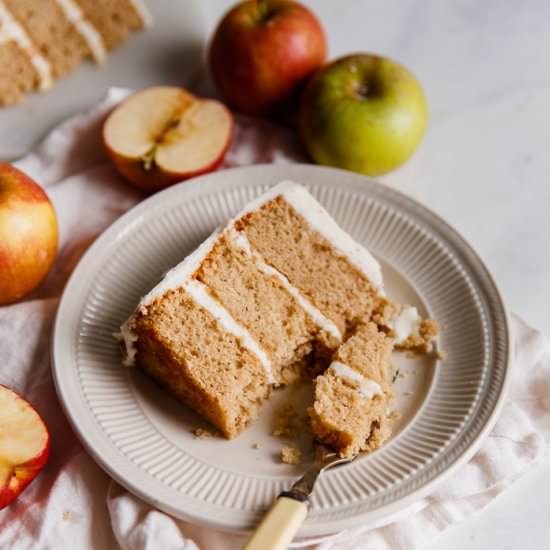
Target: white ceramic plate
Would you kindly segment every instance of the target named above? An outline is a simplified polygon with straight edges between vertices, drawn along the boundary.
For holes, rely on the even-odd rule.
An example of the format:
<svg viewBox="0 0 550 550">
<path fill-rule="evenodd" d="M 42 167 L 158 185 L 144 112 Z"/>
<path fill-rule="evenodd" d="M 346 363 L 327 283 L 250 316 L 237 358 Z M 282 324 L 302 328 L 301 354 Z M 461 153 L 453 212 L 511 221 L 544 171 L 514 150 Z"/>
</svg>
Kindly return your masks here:
<svg viewBox="0 0 550 550">
<path fill-rule="evenodd" d="M 480 258 L 452 228 L 424 207 L 396 191 L 349 172 L 306 165 L 266 165 L 217 172 L 171 188 L 144 201 L 113 224 L 85 254 L 67 286 L 58 311 L 52 346 L 54 376 L 59 396 L 74 427 L 88 451 L 114 479 L 140 497 L 170 514 L 220 529 L 249 530 L 282 489 L 288 487 L 304 468 L 279 464 L 277 456 L 284 441 L 271 436 L 276 408 L 281 401 L 292 400 L 303 412 L 311 397 L 307 386 L 279 391 L 265 406 L 260 420 L 234 440 L 195 439 L 191 430 L 204 424 L 196 415 L 172 399 L 138 371 L 120 367 L 120 351 L 112 335 L 134 307 L 140 296 L 153 286 L 165 271 L 194 249 L 208 234 L 261 192 L 282 179 L 291 179 L 307 186 L 345 230 L 374 253 L 383 264 L 388 294 L 437 318 L 443 329 L 437 346 L 447 354 L 447 360 L 395 358 L 401 374 L 396 380 L 397 404 L 401 417 L 391 441 L 378 451 L 323 475 L 314 492 L 309 515 L 299 535 L 316 536 L 371 522 L 379 523 L 433 490 L 436 484 L 471 456 L 496 419 L 508 378 L 510 343 L 506 311 L 493 280 Z M 305 437 L 300 443 L 307 459 L 308 441 Z"/>
</svg>

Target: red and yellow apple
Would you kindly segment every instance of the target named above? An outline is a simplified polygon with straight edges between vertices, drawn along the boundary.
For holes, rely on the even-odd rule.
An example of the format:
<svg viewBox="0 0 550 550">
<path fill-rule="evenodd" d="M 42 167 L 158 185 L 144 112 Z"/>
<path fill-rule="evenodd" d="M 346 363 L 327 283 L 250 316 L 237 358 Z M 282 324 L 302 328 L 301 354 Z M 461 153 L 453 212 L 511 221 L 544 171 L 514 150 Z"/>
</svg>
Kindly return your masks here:
<svg viewBox="0 0 550 550">
<path fill-rule="evenodd" d="M 42 188 L 22 172 L 8 164 L 0 163 L 0 305 L 16 301 L 34 289 L 47 274 L 55 258 L 57 246 L 57 222 L 55 212 L 51 203 Z"/>
<path fill-rule="evenodd" d="M 236 5 L 223 17 L 216 30 L 209 49 L 209 62 L 213 79 L 221 95 L 230 106 L 242 112 L 254 114 L 269 114 L 282 109 L 300 89 L 309 76 L 324 62 L 327 48 L 325 34 L 316 16 L 306 7 L 292 0 L 247 0 Z"/>
<path fill-rule="evenodd" d="M 397 168 L 410 158 L 422 139 L 427 123 L 427 104 L 422 88 L 412 73 L 400 64 L 382 57 L 368 54 L 355 54 L 336 60 L 317 72 L 308 84 L 301 99 L 298 121 L 302 142 L 316 163 L 347 169 L 372 176 L 385 174 Z"/>
<path fill-rule="evenodd" d="M 122 176 L 137 187 L 148 192 L 154 192 L 185 179 L 212 171 L 220 165 L 230 144 L 233 130 L 233 115 L 221 102 L 198 98 L 182 88 L 166 86 L 147 88 L 132 95 L 115 108 L 104 123 L 103 140 L 107 153 Z"/>
<path fill-rule="evenodd" d="M 50 445 L 50 437 L 44 421 L 29 403 L 17 394 L 4 386 L 0 385 L 0 509 L 4 508 L 14 500 L 40 472 L 48 460 Z"/>
</svg>

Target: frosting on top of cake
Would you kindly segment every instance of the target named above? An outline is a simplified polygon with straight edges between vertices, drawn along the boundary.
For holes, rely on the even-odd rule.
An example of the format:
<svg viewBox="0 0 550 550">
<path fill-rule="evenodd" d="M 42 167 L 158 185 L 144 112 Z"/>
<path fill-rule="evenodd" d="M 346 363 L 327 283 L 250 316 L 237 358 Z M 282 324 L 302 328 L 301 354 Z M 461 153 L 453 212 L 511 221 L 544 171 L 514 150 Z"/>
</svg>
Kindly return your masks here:
<svg viewBox="0 0 550 550">
<path fill-rule="evenodd" d="M 105 61 L 107 54 L 103 39 L 97 30 L 90 22 L 86 20 L 82 11 L 75 0 L 55 0 L 67 19 L 75 28 L 85 40 L 96 62 L 100 64 Z"/>
<path fill-rule="evenodd" d="M 39 82 L 39 89 L 43 91 L 49 89 L 52 84 L 52 77 L 51 66 L 48 60 L 35 48 L 25 30 L 11 14 L 0 0 L 0 43 L 4 42 L 13 41 L 27 54 L 38 76 Z"/>
<path fill-rule="evenodd" d="M 361 395 L 371 400 L 376 395 L 383 395 L 383 391 L 380 385 L 372 379 L 366 377 L 359 372 L 353 369 L 347 365 L 341 362 L 333 361 L 329 367 L 332 370 L 336 376 L 356 381 L 359 385 L 358 390 Z"/>
</svg>

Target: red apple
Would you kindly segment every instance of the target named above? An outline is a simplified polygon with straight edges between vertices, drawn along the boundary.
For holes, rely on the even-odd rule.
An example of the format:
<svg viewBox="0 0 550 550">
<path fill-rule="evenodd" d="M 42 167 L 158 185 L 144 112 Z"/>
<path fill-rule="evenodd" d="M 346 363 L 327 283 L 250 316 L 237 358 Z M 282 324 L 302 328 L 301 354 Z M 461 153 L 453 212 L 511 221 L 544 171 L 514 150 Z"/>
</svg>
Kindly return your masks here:
<svg viewBox="0 0 550 550">
<path fill-rule="evenodd" d="M 0 305 L 18 300 L 36 287 L 47 274 L 54 260 L 57 247 L 57 222 L 54 209 L 43 189 L 22 172 L 8 164 L 0 163 Z"/>
<path fill-rule="evenodd" d="M 4 386 L 0 385 L 0 510 L 12 502 L 40 472 L 48 460 L 50 445 L 50 437 L 45 424 L 40 416 L 29 403 L 17 394 Z"/>
<path fill-rule="evenodd" d="M 213 78 L 224 100 L 236 110 L 253 114 L 268 114 L 281 110 L 300 89 L 310 75 L 324 62 L 326 55 L 326 38 L 320 23 L 316 17 L 308 8 L 291 0 L 248 0 L 238 4 L 227 13 L 218 25 L 210 46 L 209 61 Z"/>
<path fill-rule="evenodd" d="M 107 153 L 122 176 L 137 187 L 148 192 L 153 192 L 188 178 L 211 171 L 219 166 L 230 144 L 233 130 L 233 118 L 231 112 L 222 104 L 216 101 L 198 98 L 181 87 L 152 87 L 134 94 L 121 103 L 108 117 L 103 128 L 103 140 Z"/>
</svg>

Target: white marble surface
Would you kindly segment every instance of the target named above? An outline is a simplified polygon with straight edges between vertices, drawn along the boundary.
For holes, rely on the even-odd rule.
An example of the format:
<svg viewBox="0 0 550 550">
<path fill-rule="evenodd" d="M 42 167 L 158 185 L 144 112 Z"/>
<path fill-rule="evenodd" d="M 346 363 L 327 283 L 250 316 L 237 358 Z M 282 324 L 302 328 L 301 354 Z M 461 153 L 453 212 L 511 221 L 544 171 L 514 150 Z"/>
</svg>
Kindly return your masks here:
<svg viewBox="0 0 550 550">
<path fill-rule="evenodd" d="M 414 71 L 425 88 L 430 105 L 431 119 L 426 138 L 414 158 L 402 169 L 385 177 L 384 181 L 429 206 L 456 227 L 474 246 L 491 268 L 511 309 L 522 315 L 528 322 L 550 334 L 550 4 L 545 0 L 384 0 L 308 0 L 308 4 L 318 13 L 328 33 L 331 58 L 354 51 L 370 51 L 393 57 Z M 447 531 L 433 542 L 427 550 L 503 550 L 507 549 L 538 550 L 550 548 L 550 463 L 548 459 L 498 498 L 478 516 Z M 207 0 L 211 25 L 232 2 L 225 0 Z"/>
</svg>

